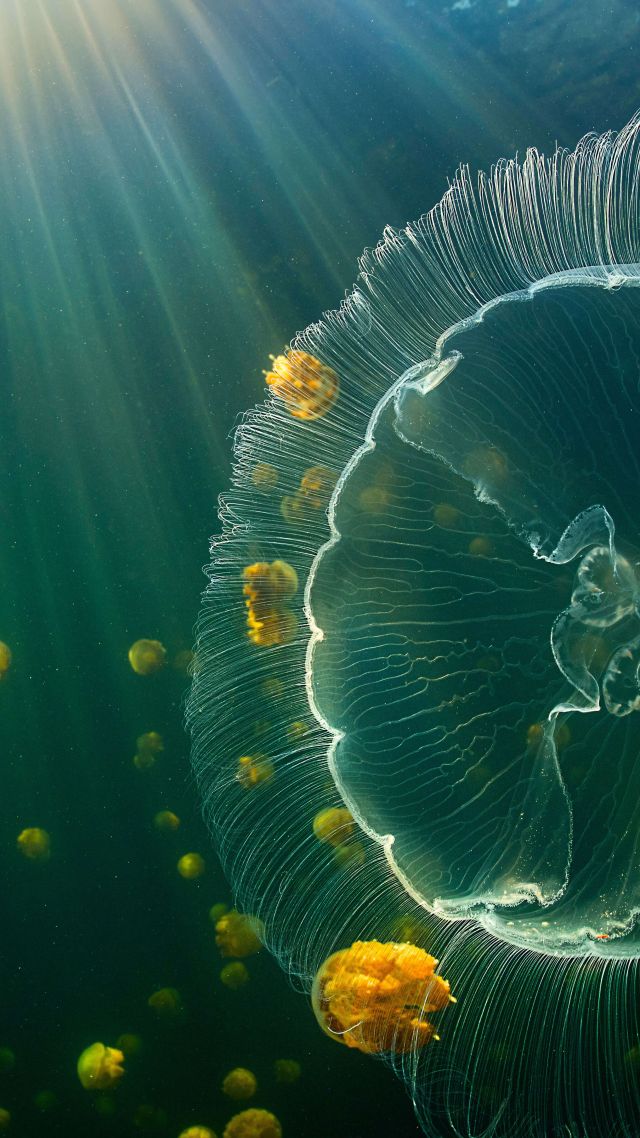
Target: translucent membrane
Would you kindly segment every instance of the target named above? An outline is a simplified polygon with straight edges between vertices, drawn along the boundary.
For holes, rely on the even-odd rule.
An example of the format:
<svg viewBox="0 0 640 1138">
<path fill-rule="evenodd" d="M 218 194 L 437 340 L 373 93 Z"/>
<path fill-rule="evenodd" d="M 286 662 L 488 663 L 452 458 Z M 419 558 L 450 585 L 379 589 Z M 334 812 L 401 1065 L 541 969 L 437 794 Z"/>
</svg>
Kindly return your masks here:
<svg viewBox="0 0 640 1138">
<path fill-rule="evenodd" d="M 639 687 L 640 291 L 639 122 L 635 118 L 618 136 L 588 136 L 572 151 L 502 163 L 475 181 L 464 168 L 435 210 L 362 256 L 359 283 L 340 308 L 298 336 L 288 357 L 274 360 L 268 403 L 248 413 L 236 437 L 233 487 L 223 500 L 200 621 L 188 715 L 195 768 L 210 826 L 242 910 L 264 921 L 266 942 L 307 993 L 327 958 L 353 944 L 412 942 L 436 959 L 455 999 L 427 1047 L 394 1046 L 393 1012 L 385 1010 L 386 1057 L 407 1081 L 424 1131 L 433 1135 L 638 1136 L 638 1041 Z"/>
</svg>

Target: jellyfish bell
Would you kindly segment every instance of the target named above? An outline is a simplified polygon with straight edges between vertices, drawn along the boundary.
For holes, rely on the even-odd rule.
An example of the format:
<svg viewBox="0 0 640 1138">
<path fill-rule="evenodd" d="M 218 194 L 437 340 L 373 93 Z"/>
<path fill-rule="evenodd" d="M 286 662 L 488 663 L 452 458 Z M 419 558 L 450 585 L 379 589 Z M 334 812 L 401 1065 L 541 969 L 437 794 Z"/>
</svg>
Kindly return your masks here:
<svg viewBox="0 0 640 1138">
<path fill-rule="evenodd" d="M 626 1061 L 640 1034 L 636 980 L 640 957 L 640 788 L 637 767 L 640 696 L 640 119 L 636 117 L 618 135 L 586 136 L 575 149 L 500 163 L 476 180 L 463 168 L 435 209 L 362 255 L 358 284 L 340 307 L 300 334 L 268 374 L 269 401 L 247 414 L 236 439 L 233 489 L 224 497 L 198 629 L 197 666 L 188 706 L 194 765 L 211 829 L 241 909 L 264 922 L 264 941 L 334 1025 L 328 984 L 336 959 L 358 945 L 386 945 L 399 913 L 415 932 L 416 948 L 438 964 L 457 1001 L 436 1024 L 440 1040 L 417 1046 L 435 975 L 424 976 L 407 1004 L 385 1012 L 380 1052 L 407 1082 L 424 1131 L 433 1135 L 583 1135 L 640 1134 L 640 1107 Z M 348 817 L 362 854 L 346 866 L 317 831 L 322 817 Z M 269 757 L 270 777 L 249 794 L 238 777 L 237 756 L 253 754 L 252 723 L 265 720 L 259 749 Z M 368 980 L 349 991 L 348 1025 L 363 1024 Z M 263 494 L 251 474 L 260 463 L 278 470 L 278 494 Z M 584 1074 L 592 1062 L 599 1066 L 593 1086 Z"/>
</svg>

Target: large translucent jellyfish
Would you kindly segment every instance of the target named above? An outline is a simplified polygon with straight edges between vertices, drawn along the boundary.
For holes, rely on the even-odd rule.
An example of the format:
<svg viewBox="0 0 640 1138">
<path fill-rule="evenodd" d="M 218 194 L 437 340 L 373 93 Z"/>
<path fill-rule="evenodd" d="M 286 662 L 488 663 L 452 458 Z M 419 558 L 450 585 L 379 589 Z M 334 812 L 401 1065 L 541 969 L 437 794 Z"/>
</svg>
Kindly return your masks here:
<svg viewBox="0 0 640 1138">
<path fill-rule="evenodd" d="M 373 1016 L 366 1049 L 384 1055 L 406 1081 L 427 1135 L 583 1138 L 640 1134 L 640 367 L 640 119 L 635 117 L 619 135 L 592 136 L 548 159 L 533 150 L 474 179 L 464 167 L 434 210 L 362 255 L 358 283 L 340 307 L 297 337 L 290 353 L 274 362 L 268 403 L 248 413 L 236 437 L 233 489 L 224 497 L 199 627 L 189 715 L 195 767 L 212 831 L 241 908 L 264 921 L 265 941 L 307 993 L 330 980 L 337 1004 L 346 999 L 335 964 L 347 949 L 396 957 L 398 943 L 411 942 L 432 962 L 396 1010 L 388 994 L 378 1039 Z M 434 984 L 456 996 L 424 1047 L 417 1036 L 434 999 Z M 349 991 L 348 1016 L 324 1016 L 324 1028 L 358 1021 L 358 982 Z M 253 780 L 239 775 L 241 757 L 258 754 L 270 777 Z M 317 818 L 335 819 L 325 840 Z"/>
</svg>

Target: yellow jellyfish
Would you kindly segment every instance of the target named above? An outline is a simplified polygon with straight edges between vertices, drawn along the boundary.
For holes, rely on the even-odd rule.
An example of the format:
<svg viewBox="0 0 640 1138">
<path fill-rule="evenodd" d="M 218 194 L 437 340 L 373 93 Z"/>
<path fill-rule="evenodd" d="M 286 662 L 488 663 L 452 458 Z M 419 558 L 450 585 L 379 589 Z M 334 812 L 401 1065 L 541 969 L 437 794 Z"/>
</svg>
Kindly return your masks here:
<svg viewBox="0 0 640 1138">
<path fill-rule="evenodd" d="M 176 671 L 186 676 L 191 677 L 193 673 L 194 659 L 194 654 L 192 650 L 185 648 L 178 651 L 173 658 L 171 662 L 171 667 Z"/>
<path fill-rule="evenodd" d="M 153 1009 L 159 1019 L 170 1021 L 179 1018 L 184 1010 L 181 995 L 175 988 L 166 987 L 155 991 L 148 999 L 147 1003 L 149 1007 Z"/>
<path fill-rule="evenodd" d="M 272 464 L 261 462 L 252 467 L 251 478 L 252 483 L 256 488 L 264 493 L 268 493 L 275 489 L 277 485 L 279 476 L 278 471 Z"/>
<path fill-rule="evenodd" d="M 238 1101 L 250 1098 L 256 1093 L 257 1087 L 257 1080 L 254 1074 L 248 1069 L 241 1067 L 237 1067 L 230 1071 L 224 1078 L 222 1082 L 222 1088 L 223 1092 L 226 1096 Z"/>
<path fill-rule="evenodd" d="M 494 547 L 490 539 L 484 536 L 477 536 L 470 541 L 468 548 L 470 553 L 475 556 L 491 557 L 494 552 Z"/>
<path fill-rule="evenodd" d="M 274 774 L 274 764 L 263 755 L 249 755 L 239 757 L 236 778 L 245 789 L 250 789 L 260 784 L 271 780 Z"/>
<path fill-rule="evenodd" d="M 216 1138 L 216 1135 L 214 1131 L 207 1127 L 202 1125 L 193 1125 L 180 1132 L 179 1138 Z"/>
<path fill-rule="evenodd" d="M 243 590 L 247 612 L 247 634 L 252 643 L 266 647 L 287 643 L 294 637 L 297 624 L 295 614 L 287 607 L 298 588 L 297 572 L 285 561 L 277 560 L 271 563 L 257 562 L 243 569 Z"/>
<path fill-rule="evenodd" d="M 154 754 L 161 753 L 164 749 L 164 743 L 162 735 L 156 731 L 149 731 L 144 733 L 137 738 L 136 745 L 138 752 L 148 752 Z"/>
<path fill-rule="evenodd" d="M 253 916 L 239 913 L 235 910 L 231 910 L 217 921 L 215 928 L 216 932 L 216 943 L 220 952 L 223 957 L 246 957 L 259 952 L 262 947 L 262 938 L 264 934 L 264 928 L 261 921 Z"/>
<path fill-rule="evenodd" d="M 50 847 L 51 843 L 49 833 L 44 829 L 37 827 L 30 827 L 22 830 L 17 839 L 17 846 L 20 852 L 29 860 L 43 862 L 48 860 L 50 856 Z"/>
<path fill-rule="evenodd" d="M 83 1087 L 88 1090 L 103 1090 L 115 1086 L 124 1074 L 124 1055 L 120 1050 L 106 1046 L 100 1042 L 96 1042 L 85 1049 L 80 1056 L 77 1063 L 77 1071 L 79 1079 Z"/>
<path fill-rule="evenodd" d="M 155 763 L 157 754 L 161 753 L 164 749 L 164 744 L 162 736 L 157 731 L 149 731 L 139 736 L 136 741 L 137 751 L 133 761 L 135 766 L 141 770 L 146 770 L 151 768 Z"/>
<path fill-rule="evenodd" d="M 453 1000 L 448 982 L 434 972 L 438 961 L 422 949 L 411 944 L 364 942 L 359 941 L 330 956 L 319 969 L 312 987 L 312 1004 L 318 1022 L 327 1035 L 349 1047 L 368 1053 L 396 1052 L 401 1053 L 418 1050 L 439 1036 L 426 1014 L 444 1011 Z"/>
<path fill-rule="evenodd" d="M 205 862 L 200 854 L 194 852 L 190 852 L 185 854 L 178 860 L 177 867 L 178 872 L 183 879 L 192 880 L 197 879 L 203 875 L 205 871 Z"/>
<path fill-rule="evenodd" d="M 128 652 L 128 658 L 131 666 L 135 673 L 142 676 L 150 675 L 160 670 L 166 665 L 167 653 L 163 645 L 157 640 L 143 638 L 132 644 Z"/>
<path fill-rule="evenodd" d="M 349 810 L 345 807 L 331 807 L 319 812 L 313 819 L 313 832 L 318 841 L 328 844 L 334 847 L 342 846 L 348 838 L 352 836 L 355 831 L 355 822 Z"/>
<path fill-rule="evenodd" d="M 0 1108 L 0 1130 L 7 1129 L 9 1125 L 11 1120 L 11 1116 L 9 1111 L 4 1108 Z"/>
<path fill-rule="evenodd" d="M 233 1116 L 225 1128 L 222 1138 L 282 1138 L 282 1129 L 277 1117 L 268 1111 L 254 1108 L 243 1111 Z"/>
<path fill-rule="evenodd" d="M 239 990 L 249 982 L 250 976 L 249 972 L 245 965 L 240 961 L 233 961 L 224 966 L 220 972 L 220 979 L 224 986 L 231 990 Z"/>
<path fill-rule="evenodd" d="M 301 1072 L 301 1067 L 300 1063 L 292 1059 L 277 1059 L 274 1064 L 274 1070 L 276 1082 L 283 1084 L 291 1084 L 296 1082 L 300 1078 Z"/>
<path fill-rule="evenodd" d="M 327 414 L 337 398 L 339 387 L 339 381 L 336 372 L 309 353 L 298 350 L 292 350 L 276 357 L 270 356 L 272 367 L 270 371 L 264 373 L 266 381 L 274 396 L 282 400 L 290 414 L 296 419 L 308 421 L 317 419 Z"/>
<path fill-rule="evenodd" d="M 293 495 L 286 495 L 281 499 L 280 512 L 285 521 L 291 523 L 302 522 L 314 511 L 326 509 L 337 479 L 335 473 L 325 466 L 319 465 L 307 469 L 302 476 L 299 486 Z"/>
<path fill-rule="evenodd" d="M 209 910 L 209 920 L 215 925 L 229 910 L 229 906 L 223 902 L 218 902 L 211 906 Z"/>
<path fill-rule="evenodd" d="M 434 519 L 437 525 L 443 528 L 454 528 L 458 525 L 461 516 L 458 508 L 448 503 L 440 503 L 434 507 L 433 513 Z"/>
<path fill-rule="evenodd" d="M 4 679 L 10 668 L 12 660 L 12 653 L 8 645 L 4 642 L 0 641 L 0 682 Z"/>
<path fill-rule="evenodd" d="M 154 817 L 154 826 L 159 832 L 164 833 L 175 832 L 179 827 L 181 823 L 180 818 L 173 812 L 169 810 L 161 810 Z"/>
</svg>

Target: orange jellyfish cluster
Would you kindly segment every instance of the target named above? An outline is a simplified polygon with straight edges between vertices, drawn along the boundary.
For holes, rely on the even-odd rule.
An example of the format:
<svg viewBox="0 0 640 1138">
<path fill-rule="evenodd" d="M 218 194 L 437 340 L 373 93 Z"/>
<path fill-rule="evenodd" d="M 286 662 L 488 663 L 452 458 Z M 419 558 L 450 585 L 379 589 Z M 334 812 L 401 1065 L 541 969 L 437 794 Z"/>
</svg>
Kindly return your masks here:
<svg viewBox="0 0 640 1138">
<path fill-rule="evenodd" d="M 439 961 L 413 944 L 383 943 L 375 941 L 359 941 L 329 957 L 317 972 L 312 991 L 312 1003 L 317 1020 L 327 1035 L 349 1047 L 371 1054 L 388 1052 L 401 1053 L 418 1050 L 439 1036 L 428 1015 L 444 1011 L 453 1000 L 447 981 L 434 972 Z"/>
<path fill-rule="evenodd" d="M 333 471 L 321 464 L 307 469 L 302 476 L 299 486 L 293 495 L 284 496 L 281 500 L 280 507 L 281 516 L 288 522 L 303 522 L 311 512 L 326 509 L 336 482 L 336 477 Z"/>
<path fill-rule="evenodd" d="M 247 612 L 247 635 L 253 644 L 264 647 L 287 643 L 294 637 L 297 619 L 288 606 L 298 588 L 297 574 L 291 565 L 281 559 L 271 563 L 258 562 L 246 567 L 243 572 L 243 590 Z"/>
<path fill-rule="evenodd" d="M 272 366 L 270 370 L 265 372 L 266 381 L 273 394 L 283 401 L 290 414 L 295 418 L 301 420 L 314 420 L 326 415 L 336 400 L 339 389 L 339 379 L 334 370 L 309 353 L 299 350 L 291 350 L 276 357 L 270 356 Z"/>
</svg>

